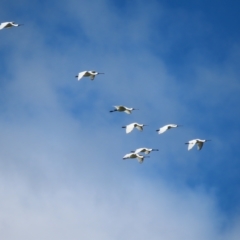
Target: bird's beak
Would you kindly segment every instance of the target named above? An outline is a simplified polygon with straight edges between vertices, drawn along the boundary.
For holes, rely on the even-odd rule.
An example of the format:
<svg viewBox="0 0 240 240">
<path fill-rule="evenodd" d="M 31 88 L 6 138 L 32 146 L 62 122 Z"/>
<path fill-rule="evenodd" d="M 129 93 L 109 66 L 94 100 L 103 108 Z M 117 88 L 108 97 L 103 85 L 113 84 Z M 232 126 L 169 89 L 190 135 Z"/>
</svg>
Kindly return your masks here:
<svg viewBox="0 0 240 240">
<path fill-rule="evenodd" d="M 79 76 L 74 76 L 77 78 Z"/>
<path fill-rule="evenodd" d="M 25 24 L 18 24 L 18 26 L 23 26 Z"/>
<path fill-rule="evenodd" d="M 100 74 L 105 74 L 103 73 L 97 73 Z"/>
</svg>

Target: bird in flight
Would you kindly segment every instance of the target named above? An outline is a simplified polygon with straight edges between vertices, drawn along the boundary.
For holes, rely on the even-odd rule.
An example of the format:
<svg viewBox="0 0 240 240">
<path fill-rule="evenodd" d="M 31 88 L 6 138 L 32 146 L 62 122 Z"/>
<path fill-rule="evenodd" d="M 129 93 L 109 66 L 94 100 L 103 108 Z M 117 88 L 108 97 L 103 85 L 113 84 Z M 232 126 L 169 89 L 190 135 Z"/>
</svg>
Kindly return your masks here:
<svg viewBox="0 0 240 240">
<path fill-rule="evenodd" d="M 145 152 L 143 153 L 148 154 L 153 151 L 160 151 L 157 149 L 143 148 L 139 148 L 134 151 L 130 151 L 136 154 L 140 153 L 141 152 Z"/>
<path fill-rule="evenodd" d="M 203 146 L 204 143 L 208 141 L 212 141 L 210 140 L 204 140 L 198 139 L 195 139 L 191 140 L 184 144 L 188 144 L 188 150 L 191 150 L 197 143 L 198 150 L 201 150 Z"/>
<path fill-rule="evenodd" d="M 144 159 L 145 158 L 150 156 L 144 156 L 134 153 L 130 153 L 126 154 L 123 158 L 123 160 L 137 158 L 137 159 L 139 163 L 143 163 Z"/>
<path fill-rule="evenodd" d="M 162 127 L 157 130 L 155 130 L 159 133 L 157 134 L 161 134 L 168 130 L 172 128 L 175 128 L 183 125 L 172 124 L 168 124 Z"/>
<path fill-rule="evenodd" d="M 93 71 L 85 71 L 81 72 L 76 76 L 75 76 L 78 80 L 79 81 L 84 77 L 90 77 L 91 80 L 94 80 L 95 76 L 99 74 L 103 74 L 105 73 L 101 73 L 91 70 Z"/>
<path fill-rule="evenodd" d="M 18 27 L 24 25 L 22 24 L 17 24 L 13 22 L 4 22 L 0 24 L 0 30 L 4 29 L 5 28 Z"/>
<path fill-rule="evenodd" d="M 134 128 L 136 128 L 140 131 L 143 131 L 143 127 L 146 126 L 147 126 L 147 125 L 136 123 L 131 123 L 131 124 L 124 126 L 121 128 L 126 128 L 126 132 L 127 134 L 131 132 Z"/>
<path fill-rule="evenodd" d="M 126 106 L 119 105 L 121 106 L 114 106 L 115 109 L 110 111 L 111 112 L 116 112 L 116 111 L 120 112 L 124 112 L 128 114 L 132 114 L 130 113 L 134 110 L 139 110 L 139 109 L 124 107 Z"/>
</svg>

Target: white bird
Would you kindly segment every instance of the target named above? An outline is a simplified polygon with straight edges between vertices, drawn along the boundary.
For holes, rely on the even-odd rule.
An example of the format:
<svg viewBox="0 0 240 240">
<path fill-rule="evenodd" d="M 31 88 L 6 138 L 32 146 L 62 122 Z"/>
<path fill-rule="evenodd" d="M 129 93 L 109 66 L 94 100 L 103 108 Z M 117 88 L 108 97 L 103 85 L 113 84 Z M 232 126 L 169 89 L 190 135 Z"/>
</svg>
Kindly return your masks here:
<svg viewBox="0 0 240 240">
<path fill-rule="evenodd" d="M 153 151 L 160 151 L 157 149 L 143 148 L 139 148 L 134 151 L 130 151 L 136 154 L 140 153 L 141 152 L 145 152 L 143 153 L 148 154 Z"/>
<path fill-rule="evenodd" d="M 13 22 L 4 22 L 0 24 L 0 30 L 5 29 L 3 28 L 17 27 L 24 25 L 22 24 L 17 24 Z"/>
<path fill-rule="evenodd" d="M 157 134 L 161 134 L 168 130 L 172 128 L 175 128 L 183 125 L 169 124 L 168 124 L 162 127 L 157 130 L 155 130 L 159 133 Z"/>
<path fill-rule="evenodd" d="M 114 106 L 115 109 L 110 111 L 111 112 L 119 111 L 120 112 L 124 112 L 128 114 L 132 114 L 130 113 L 134 110 L 139 110 L 139 109 L 124 107 L 126 106 L 119 105 L 121 106 Z"/>
<path fill-rule="evenodd" d="M 144 156 L 134 153 L 128 153 L 130 154 L 126 154 L 123 158 L 124 161 L 126 159 L 137 158 L 139 163 L 143 163 L 144 159 L 145 158 L 150 156 Z"/>
<path fill-rule="evenodd" d="M 105 73 L 100 73 L 93 70 L 91 71 L 85 71 L 81 72 L 76 76 L 74 77 L 78 78 L 78 82 L 79 81 L 84 77 L 90 77 L 91 80 L 94 80 L 95 76 L 99 74 L 103 74 Z"/>
<path fill-rule="evenodd" d="M 147 126 L 147 125 L 136 123 L 131 123 L 131 124 L 124 126 L 121 128 L 126 128 L 126 132 L 127 134 L 131 132 L 134 128 L 136 128 L 140 131 L 143 131 L 143 127 L 146 126 Z"/>
<path fill-rule="evenodd" d="M 202 149 L 204 143 L 208 141 L 212 141 L 210 140 L 205 140 L 197 139 L 193 139 L 195 140 L 191 140 L 188 142 L 184 144 L 188 144 L 188 150 L 191 150 L 195 145 L 196 143 L 199 151 L 200 150 Z"/>
</svg>

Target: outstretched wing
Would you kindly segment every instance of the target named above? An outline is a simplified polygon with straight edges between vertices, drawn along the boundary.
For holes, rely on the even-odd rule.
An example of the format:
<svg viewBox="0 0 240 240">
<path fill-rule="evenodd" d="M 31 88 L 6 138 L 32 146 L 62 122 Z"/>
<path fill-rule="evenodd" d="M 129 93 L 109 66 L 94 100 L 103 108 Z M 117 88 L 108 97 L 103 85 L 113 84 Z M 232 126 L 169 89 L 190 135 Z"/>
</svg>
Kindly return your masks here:
<svg viewBox="0 0 240 240">
<path fill-rule="evenodd" d="M 191 150 L 194 146 L 196 144 L 196 140 L 191 140 L 190 142 L 189 140 L 188 146 L 188 150 Z"/>
<path fill-rule="evenodd" d="M 12 25 L 10 22 L 3 22 L 5 23 L 1 23 L 0 26 L 0 30 L 4 28 L 8 28 L 13 26 Z"/>
<path fill-rule="evenodd" d="M 198 142 L 197 144 L 198 150 L 201 150 L 203 146 L 203 142 Z"/>
<path fill-rule="evenodd" d="M 124 155 L 123 159 L 126 159 L 131 157 L 132 155 L 132 153 L 127 153 L 129 154 Z"/>
<path fill-rule="evenodd" d="M 124 113 L 131 114 L 131 111 L 127 109 L 123 111 L 126 112 Z"/>
<path fill-rule="evenodd" d="M 80 81 L 84 76 L 86 72 L 87 71 L 83 71 L 82 73 L 81 71 L 78 75 L 78 81 Z"/>
<path fill-rule="evenodd" d="M 143 127 L 138 125 L 136 125 L 136 127 L 139 131 L 143 131 Z"/>
<path fill-rule="evenodd" d="M 158 132 L 158 134 L 161 134 L 168 130 L 168 125 L 164 125 L 166 126 L 161 127 Z"/>
<path fill-rule="evenodd" d="M 144 152 L 144 148 L 139 148 L 135 150 L 136 155 L 137 154 L 141 152 Z"/>
<path fill-rule="evenodd" d="M 134 123 L 127 125 L 126 128 L 126 132 L 127 134 L 131 132 L 134 128 Z"/>
<path fill-rule="evenodd" d="M 139 163 L 142 164 L 144 160 L 144 158 L 139 156 L 137 158 Z"/>
</svg>

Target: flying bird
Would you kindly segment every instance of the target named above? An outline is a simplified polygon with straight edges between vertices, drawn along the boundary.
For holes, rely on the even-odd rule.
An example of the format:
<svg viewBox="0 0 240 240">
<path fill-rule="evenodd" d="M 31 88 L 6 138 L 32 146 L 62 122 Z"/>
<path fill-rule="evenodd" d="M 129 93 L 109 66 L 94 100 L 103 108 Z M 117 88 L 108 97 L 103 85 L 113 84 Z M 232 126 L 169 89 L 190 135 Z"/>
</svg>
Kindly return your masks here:
<svg viewBox="0 0 240 240">
<path fill-rule="evenodd" d="M 145 158 L 150 156 L 144 156 L 134 153 L 129 153 L 127 154 L 123 157 L 123 160 L 137 158 L 139 163 L 143 163 L 144 159 Z"/>
<path fill-rule="evenodd" d="M 139 110 L 139 109 L 124 107 L 126 106 L 119 105 L 121 106 L 114 106 L 115 109 L 110 111 L 111 112 L 115 112 L 116 111 L 120 112 L 124 112 L 128 114 L 132 114 L 130 113 L 134 110 Z"/>
<path fill-rule="evenodd" d="M 141 152 L 145 152 L 143 153 L 148 154 L 153 151 L 160 151 L 157 149 L 143 148 L 139 148 L 134 151 L 130 151 L 136 154 L 140 153 Z"/>
<path fill-rule="evenodd" d="M 146 126 L 147 126 L 147 125 L 136 123 L 131 123 L 131 124 L 124 126 L 121 128 L 126 128 L 126 132 L 127 134 L 131 132 L 134 128 L 136 128 L 140 131 L 143 131 L 143 127 Z"/>
<path fill-rule="evenodd" d="M 202 149 L 204 143 L 208 141 L 212 141 L 210 140 L 205 140 L 197 139 L 193 139 L 195 140 L 191 140 L 188 142 L 184 144 L 188 144 L 188 150 L 191 150 L 195 145 L 196 143 L 199 151 L 200 150 Z"/>
<path fill-rule="evenodd" d="M 0 30 L 4 29 L 5 28 L 18 27 L 24 25 L 22 24 L 17 24 L 13 22 L 4 22 L 0 24 Z"/>
<path fill-rule="evenodd" d="M 91 70 L 93 71 L 85 71 L 81 72 L 76 76 L 74 77 L 78 78 L 78 82 L 79 81 L 84 77 L 90 77 L 91 80 L 94 80 L 95 76 L 99 74 L 103 74 L 105 73 L 101 73 Z"/>
<path fill-rule="evenodd" d="M 157 130 L 155 130 L 159 133 L 157 134 L 161 134 L 168 130 L 172 128 L 175 128 L 183 125 L 169 124 L 168 124 L 162 127 Z"/>
</svg>

